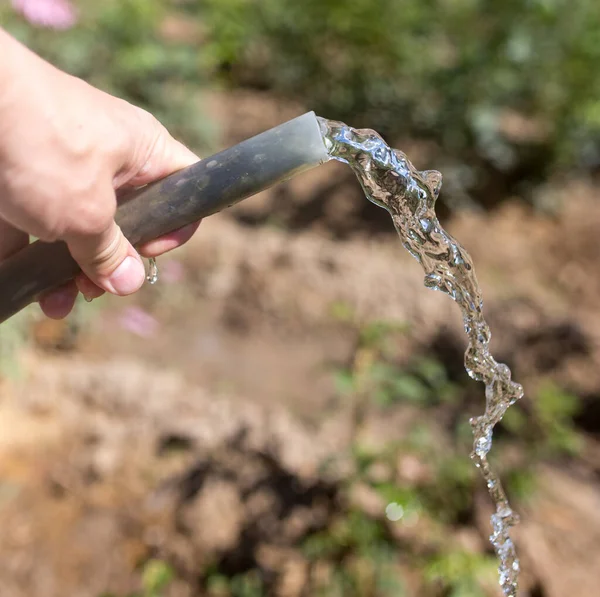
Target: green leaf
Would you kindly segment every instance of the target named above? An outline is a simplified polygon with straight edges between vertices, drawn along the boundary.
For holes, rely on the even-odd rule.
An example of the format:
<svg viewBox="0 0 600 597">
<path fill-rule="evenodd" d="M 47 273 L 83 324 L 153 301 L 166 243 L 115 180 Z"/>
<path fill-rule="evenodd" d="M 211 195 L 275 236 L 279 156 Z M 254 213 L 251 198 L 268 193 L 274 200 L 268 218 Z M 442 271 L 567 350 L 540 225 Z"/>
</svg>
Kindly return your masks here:
<svg viewBox="0 0 600 597">
<path fill-rule="evenodd" d="M 148 561 L 145 565 L 142 575 L 142 584 L 146 593 L 152 596 L 156 595 L 166 588 L 174 578 L 174 571 L 167 563 L 156 559 Z"/>
<path fill-rule="evenodd" d="M 518 405 L 514 405 L 507 410 L 502 419 L 502 424 L 506 429 L 515 434 L 521 434 L 527 425 L 527 417 L 524 411 Z"/>
<path fill-rule="evenodd" d="M 579 397 L 564 390 L 552 382 L 548 382 L 539 389 L 534 404 L 536 412 L 542 423 L 549 424 L 556 420 L 564 420 L 572 417 L 579 412 L 581 406 Z"/>
<path fill-rule="evenodd" d="M 392 381 L 392 388 L 397 397 L 398 400 L 405 400 L 417 404 L 425 404 L 429 396 L 429 390 L 417 377 L 409 375 L 399 375 Z"/>
<path fill-rule="evenodd" d="M 336 320 L 343 322 L 350 323 L 355 320 L 355 315 L 353 307 L 348 303 L 344 301 L 334 301 L 330 307 L 330 313 L 332 317 Z"/>
<path fill-rule="evenodd" d="M 335 388 L 337 393 L 343 395 L 349 395 L 354 393 L 356 389 L 356 384 L 354 376 L 352 372 L 348 370 L 340 370 L 335 372 L 334 377 Z"/>
<path fill-rule="evenodd" d="M 537 485 L 537 480 L 533 471 L 529 468 L 517 469 L 509 471 L 504 474 L 507 491 L 510 495 L 515 497 L 522 501 L 528 499 L 533 495 Z"/>
<path fill-rule="evenodd" d="M 430 383 L 433 388 L 439 389 L 447 383 L 448 379 L 446 370 L 444 365 L 435 359 L 427 358 L 422 358 L 417 362 L 416 373 L 429 383 Z"/>
</svg>

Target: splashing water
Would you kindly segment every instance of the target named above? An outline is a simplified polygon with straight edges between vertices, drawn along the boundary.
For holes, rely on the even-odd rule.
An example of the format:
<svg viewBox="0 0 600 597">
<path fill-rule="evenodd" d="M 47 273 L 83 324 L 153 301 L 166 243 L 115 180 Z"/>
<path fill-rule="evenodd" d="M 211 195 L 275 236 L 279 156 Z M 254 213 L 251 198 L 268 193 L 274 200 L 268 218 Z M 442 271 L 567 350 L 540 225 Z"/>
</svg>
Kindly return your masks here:
<svg viewBox="0 0 600 597">
<path fill-rule="evenodd" d="M 500 421 L 507 409 L 523 395 L 522 386 L 511 381 L 511 373 L 508 367 L 495 361 L 489 351 L 490 329 L 482 314 L 482 295 L 474 271 L 470 256 L 462 246 L 443 230 L 435 214 L 434 206 L 441 187 L 441 174 L 436 171 L 417 171 L 402 152 L 390 148 L 376 132 L 367 129 L 357 130 L 342 123 L 318 118 L 330 156 L 349 165 L 357 176 L 368 199 L 389 212 L 404 246 L 421 265 L 425 273 L 425 286 L 448 294 L 460 307 L 469 341 L 465 356 L 465 368 L 471 378 L 485 383 L 486 408 L 483 415 L 470 419 L 474 437 L 472 459 L 481 471 L 496 508 L 491 518 L 493 532 L 490 538 L 499 560 L 499 583 L 506 597 L 516 597 L 519 571 L 519 561 L 509 531 L 518 521 L 518 516 L 512 511 L 500 481 L 489 465 L 487 455 L 491 448 L 493 427 Z"/>
</svg>

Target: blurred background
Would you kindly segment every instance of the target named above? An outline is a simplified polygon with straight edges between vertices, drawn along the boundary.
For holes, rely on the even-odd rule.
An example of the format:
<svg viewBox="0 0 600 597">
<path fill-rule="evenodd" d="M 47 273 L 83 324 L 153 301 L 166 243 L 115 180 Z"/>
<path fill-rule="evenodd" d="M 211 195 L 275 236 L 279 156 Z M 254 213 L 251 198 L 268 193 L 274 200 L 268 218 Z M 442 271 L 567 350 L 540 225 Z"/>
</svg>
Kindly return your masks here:
<svg viewBox="0 0 600 597">
<path fill-rule="evenodd" d="M 470 417 L 484 411 L 483 387 L 468 378 L 461 363 L 465 344 L 459 312 L 448 298 L 424 289 L 419 266 L 403 251 L 386 213 L 366 201 L 346 167 L 331 163 L 206 220 L 188 246 L 160 259 L 161 280 L 129 299 L 106 298 L 80 305 L 66 322 L 43 321 L 35 307 L 4 324 L 0 331 L 0 594 L 4 597 L 498 597 L 496 563 L 489 544 L 491 503 L 470 459 Z M 514 533 L 522 559 L 521 597 L 595 597 L 600 575 L 600 207 L 597 176 L 600 159 L 600 4 L 594 0 L 219 0 L 1 0 L 0 25 L 59 67 L 153 112 L 178 137 L 205 156 L 307 111 L 377 131 L 421 168 L 436 168 L 445 176 L 438 212 L 445 226 L 471 251 L 483 290 L 497 358 L 510 365 L 527 393 L 497 428 L 492 458 L 523 521 Z"/>
</svg>

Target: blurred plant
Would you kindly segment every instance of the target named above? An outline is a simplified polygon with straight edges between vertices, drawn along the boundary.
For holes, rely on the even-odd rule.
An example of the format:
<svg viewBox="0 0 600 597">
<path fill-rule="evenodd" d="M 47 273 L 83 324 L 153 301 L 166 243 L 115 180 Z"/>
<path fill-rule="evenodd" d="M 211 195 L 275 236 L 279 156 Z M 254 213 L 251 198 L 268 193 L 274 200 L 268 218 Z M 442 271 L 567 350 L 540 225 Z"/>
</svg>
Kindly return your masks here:
<svg viewBox="0 0 600 597">
<path fill-rule="evenodd" d="M 432 358 L 418 355 L 399 357 L 397 342 L 407 332 L 406 328 L 380 322 L 360 324 L 350 309 L 336 305 L 334 311 L 337 318 L 354 326 L 356 335 L 355 349 L 349 365 L 335 372 L 338 391 L 347 399 L 353 399 L 360 407 L 360 420 L 355 427 L 354 473 L 346 478 L 344 486 L 349 495 L 356 486 L 369 486 L 387 503 L 386 516 L 394 524 L 407 524 L 412 520 L 426 521 L 433 534 L 427 539 L 425 530 L 419 540 L 427 542 L 429 555 L 420 559 L 418 549 L 411 551 L 414 569 L 421 568 L 425 579 L 448 595 L 459 597 L 483 596 L 487 580 L 494 579 L 495 560 L 489 555 L 466 552 L 442 539 L 452 535 L 454 528 L 475 524 L 475 497 L 481 489 L 479 477 L 468 456 L 472 446 L 472 435 L 465 408 L 472 393 L 472 383 L 465 374 L 463 382 L 452 380 L 442 363 Z M 579 411 L 580 399 L 552 383 L 546 381 L 532 398 L 510 408 L 497 435 L 494 457 L 511 495 L 521 500 L 529 500 L 536 486 L 536 468 L 538 463 L 549 458 L 576 456 L 583 440 L 574 426 L 573 418 Z M 376 453 L 360 445 L 360 425 L 373 409 L 391 409 L 403 404 L 421 410 L 418 421 L 403 438 Z M 331 528 L 327 537 L 318 539 L 323 550 L 337 545 Z"/>
<path fill-rule="evenodd" d="M 354 349 L 348 366 L 338 368 L 335 372 L 335 382 L 338 392 L 346 398 L 354 400 L 356 425 L 360 425 L 367 410 L 374 404 L 385 408 L 399 402 L 407 403 L 420 407 L 434 406 L 444 403 L 452 403 L 458 396 L 458 388 L 450 381 L 443 365 L 434 359 L 426 357 L 415 358 L 409 365 L 399 366 L 397 361 L 398 343 L 409 333 L 409 326 L 404 323 L 379 321 L 361 322 L 351 310 L 344 305 L 334 304 L 331 310 L 334 318 L 351 326 L 355 333 Z"/>
<path fill-rule="evenodd" d="M 166 563 L 160 560 L 154 559 L 148 561 L 144 567 L 142 575 L 143 597 L 161 597 L 164 591 L 174 578 L 175 575 L 173 569 Z"/>
<path fill-rule="evenodd" d="M 131 593 L 126 597 L 164 597 L 166 590 L 175 577 L 174 571 L 170 565 L 161 560 L 155 559 L 151 559 L 144 564 L 141 581 L 142 587 L 142 591 Z M 99 597 L 117 597 L 114 593 L 104 593 Z"/>
<path fill-rule="evenodd" d="M 213 570 L 205 571 L 207 592 L 208 597 L 262 597 L 267 594 L 264 584 L 260 576 L 256 570 L 251 570 L 247 573 L 234 575 L 230 577 Z"/>
<path fill-rule="evenodd" d="M 342 515 L 326 530 L 309 536 L 304 542 L 303 551 L 308 560 L 314 563 L 327 561 L 335 563 L 325 581 L 315 587 L 318 595 L 360 597 L 367 595 L 373 595 L 379 597 L 402 597 L 406 592 L 398 569 L 393 542 L 389 536 L 382 521 L 373 519 L 356 508 Z"/>
<path fill-rule="evenodd" d="M 538 390 L 537 397 L 533 404 L 534 414 L 535 419 L 544 437 L 546 449 L 549 455 L 563 454 L 572 455 L 577 455 L 582 447 L 582 439 L 576 430 L 572 419 L 579 413 L 581 406 L 580 397 L 565 391 L 554 383 L 547 382 Z"/>
<path fill-rule="evenodd" d="M 107 0 L 99 3 L 83 0 L 79 4 L 79 18 L 77 24 L 67 30 L 57 31 L 36 28 L 0 3 L 0 24 L 35 51 L 61 68 L 108 92 L 123 98 L 152 112 L 176 135 L 198 150 L 205 149 L 212 144 L 215 131 L 212 126 L 200 113 L 200 100 L 206 78 L 203 74 L 202 62 L 198 50 L 201 38 L 198 27 L 186 20 L 169 0 Z M 32 9 L 36 0 L 28 0 L 27 5 Z"/>
<path fill-rule="evenodd" d="M 482 203 L 491 202 L 528 187 L 558 169 L 591 168 L 600 165 L 600 76 L 597 66 L 600 55 L 600 4 L 594 0 L 577 1 L 513 0 L 506 2 L 427 0 L 408 0 L 403 2 L 342 0 L 208 0 L 201 4 L 189 0 L 185 3 L 190 14 L 203 16 L 211 38 L 205 53 L 208 63 L 214 65 L 231 83 L 273 90 L 305 104 L 323 116 L 377 130 L 394 143 L 408 138 L 434 141 L 428 160 L 446 175 L 443 197 L 461 198 L 468 191 Z"/>
<path fill-rule="evenodd" d="M 421 580 L 428 588 L 422 595 L 453 595 L 457 597 L 484 597 L 486 588 L 495 582 L 496 559 L 490 554 L 466 551 L 452 539 L 457 524 L 461 524 L 459 513 L 472 503 L 456 490 L 461 485 L 472 494 L 476 478 L 467 458 L 442 456 L 447 447 L 432 443 L 429 451 L 410 453 L 409 442 L 402 442 L 378 452 L 369 451 L 356 445 L 354 451 L 354 473 L 343 481 L 343 494 L 352 505 L 351 495 L 358 487 L 369 487 L 388 505 L 378 513 L 371 511 L 367 514 L 359 507 L 351 505 L 339 512 L 335 520 L 324 530 L 308 536 L 303 545 L 303 553 L 313 564 L 328 562 L 336 572 L 327 576 L 327 583 L 320 587 L 319 595 L 376 595 L 408 595 L 399 563 L 404 562 L 414 574 L 420 574 Z M 398 472 L 398 461 L 408 457 L 418 461 L 423 472 L 419 474 L 420 479 L 403 480 Z M 403 547 L 398 551 L 399 540 Z"/>
<path fill-rule="evenodd" d="M 70 29 L 77 22 L 77 12 L 73 4 L 67 0 L 12 0 L 12 4 L 16 11 L 23 15 L 26 20 L 33 25 L 60 30 Z"/>
<path fill-rule="evenodd" d="M 540 459 L 561 456 L 576 456 L 582 448 L 582 437 L 576 429 L 573 420 L 580 410 L 581 406 L 581 401 L 579 397 L 564 390 L 554 383 L 545 381 L 539 388 L 533 400 L 525 406 L 519 404 L 517 408 L 510 408 L 503 420 L 502 425 L 513 434 L 518 435 L 533 459 Z"/>
<path fill-rule="evenodd" d="M 79 295 L 73 311 L 66 320 L 56 321 L 46 318 L 36 304 L 31 305 L 2 324 L 0 330 L 0 378 L 18 378 L 22 372 L 19 358 L 26 349 L 35 348 L 49 350 L 70 350 L 75 347 L 80 334 L 93 322 L 105 305 L 105 298 L 101 297 L 90 303 L 85 302 Z"/>
<path fill-rule="evenodd" d="M 343 392 L 354 392 L 362 386 L 368 391 L 372 399 L 381 406 L 389 406 L 397 402 L 405 402 L 424 407 L 444 403 L 451 403 L 456 399 L 458 392 L 457 386 L 449 381 L 444 366 L 434 359 L 424 357 L 417 359 L 407 368 L 401 368 L 391 363 L 380 360 L 374 359 L 368 365 L 356 363 L 354 368 L 340 370 L 337 375 L 337 387 Z"/>
<path fill-rule="evenodd" d="M 425 567 L 425 576 L 430 583 L 440 586 L 444 589 L 444 595 L 451 597 L 485 597 L 486 593 L 481 588 L 486 585 L 492 586 L 496 579 L 496 561 L 491 557 L 476 553 L 471 553 L 456 549 L 434 555 Z"/>
</svg>

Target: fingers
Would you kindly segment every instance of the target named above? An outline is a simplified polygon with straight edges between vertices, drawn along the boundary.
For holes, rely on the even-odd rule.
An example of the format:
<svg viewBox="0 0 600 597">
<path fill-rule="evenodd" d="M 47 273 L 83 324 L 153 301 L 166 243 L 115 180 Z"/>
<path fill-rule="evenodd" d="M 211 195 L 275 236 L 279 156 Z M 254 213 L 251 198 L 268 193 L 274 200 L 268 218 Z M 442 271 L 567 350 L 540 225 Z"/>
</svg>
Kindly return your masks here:
<svg viewBox="0 0 600 597">
<path fill-rule="evenodd" d="M 29 236 L 0 219 L 0 262 L 26 246 L 29 242 Z"/>
<path fill-rule="evenodd" d="M 162 124 L 151 115 L 136 107 L 138 118 L 129 121 L 133 123 L 130 136 L 132 142 L 127 153 L 122 156 L 123 162 L 115 179 L 115 188 L 132 187 L 137 187 L 156 181 L 195 163 L 200 160 L 192 151 L 171 136 Z M 147 243 L 140 249 L 140 253 L 146 257 L 155 257 L 183 245 L 191 238 L 199 226 L 199 222 L 184 227 Z"/>
<path fill-rule="evenodd" d="M 103 295 L 105 291 L 100 288 L 96 285 L 84 274 L 79 274 L 75 280 L 40 297 L 39 302 L 41 309 L 46 316 L 53 319 L 64 319 L 72 310 L 79 292 L 81 292 L 87 300 L 92 300 Z"/>
<path fill-rule="evenodd" d="M 61 319 L 67 316 L 71 311 L 74 305 L 78 292 L 77 288 L 74 283 L 70 283 L 47 294 L 40 298 L 39 302 L 43 312 L 47 316 L 54 319 Z M 29 244 L 29 235 L 11 226 L 4 221 L 0 219 L 0 261 L 12 255 Z"/>
<path fill-rule="evenodd" d="M 78 290 L 74 281 L 69 283 L 40 297 L 39 302 L 41 309 L 46 316 L 53 319 L 63 319 L 71 312 L 78 294 Z"/>
<path fill-rule="evenodd" d="M 75 238 L 67 239 L 67 244 L 73 257 L 77 261 L 85 275 L 96 285 L 101 289 L 117 295 L 123 296 L 131 294 L 138 290 L 143 284 L 145 279 L 145 270 L 142 260 L 115 222 L 111 221 L 107 229 L 98 234 L 82 236 Z"/>
<path fill-rule="evenodd" d="M 155 257 L 172 250 L 186 243 L 193 235 L 199 227 L 200 222 L 198 222 L 179 229 L 159 238 L 142 245 L 139 249 L 140 254 L 146 257 Z"/>
<path fill-rule="evenodd" d="M 157 137 L 153 140 L 145 162 L 141 166 L 130 182 L 137 186 L 149 183 L 167 176 L 198 162 L 200 158 L 197 156 L 183 144 L 173 138 L 161 124 L 157 123 L 158 129 L 156 133 Z"/>
<path fill-rule="evenodd" d="M 117 173 L 114 180 L 114 188 L 118 189 L 124 186 L 141 186 L 165 177 L 199 161 L 198 157 L 184 145 L 172 137 L 164 126 L 148 112 L 138 108 L 134 108 L 136 118 L 128 118 L 129 133 L 128 140 L 119 156 L 120 162 L 117 166 Z"/>
<path fill-rule="evenodd" d="M 143 285 L 145 278 L 145 270 L 139 255 L 126 239 L 112 219 L 109 228 L 99 234 L 78 236 L 67 241 L 71 254 L 81 267 L 91 284 L 87 284 L 84 277 L 79 279 L 77 285 L 86 297 L 91 298 L 98 296 L 98 289 L 122 296 L 134 293 Z M 131 145 L 129 153 L 125 155 L 123 161 L 113 182 L 115 188 L 126 186 L 140 186 L 154 181 L 197 162 L 199 158 L 182 144 L 175 140 L 155 118 L 142 110 L 136 109 L 141 116 L 138 123 L 145 125 L 131 132 Z M 156 256 L 180 246 L 189 240 L 199 225 L 198 223 L 173 232 L 144 246 L 144 255 L 150 257 Z"/>
<path fill-rule="evenodd" d="M 90 301 L 100 297 L 106 292 L 90 280 L 85 274 L 81 273 L 75 278 L 75 283 L 79 291 L 84 296 L 87 301 Z"/>
</svg>

